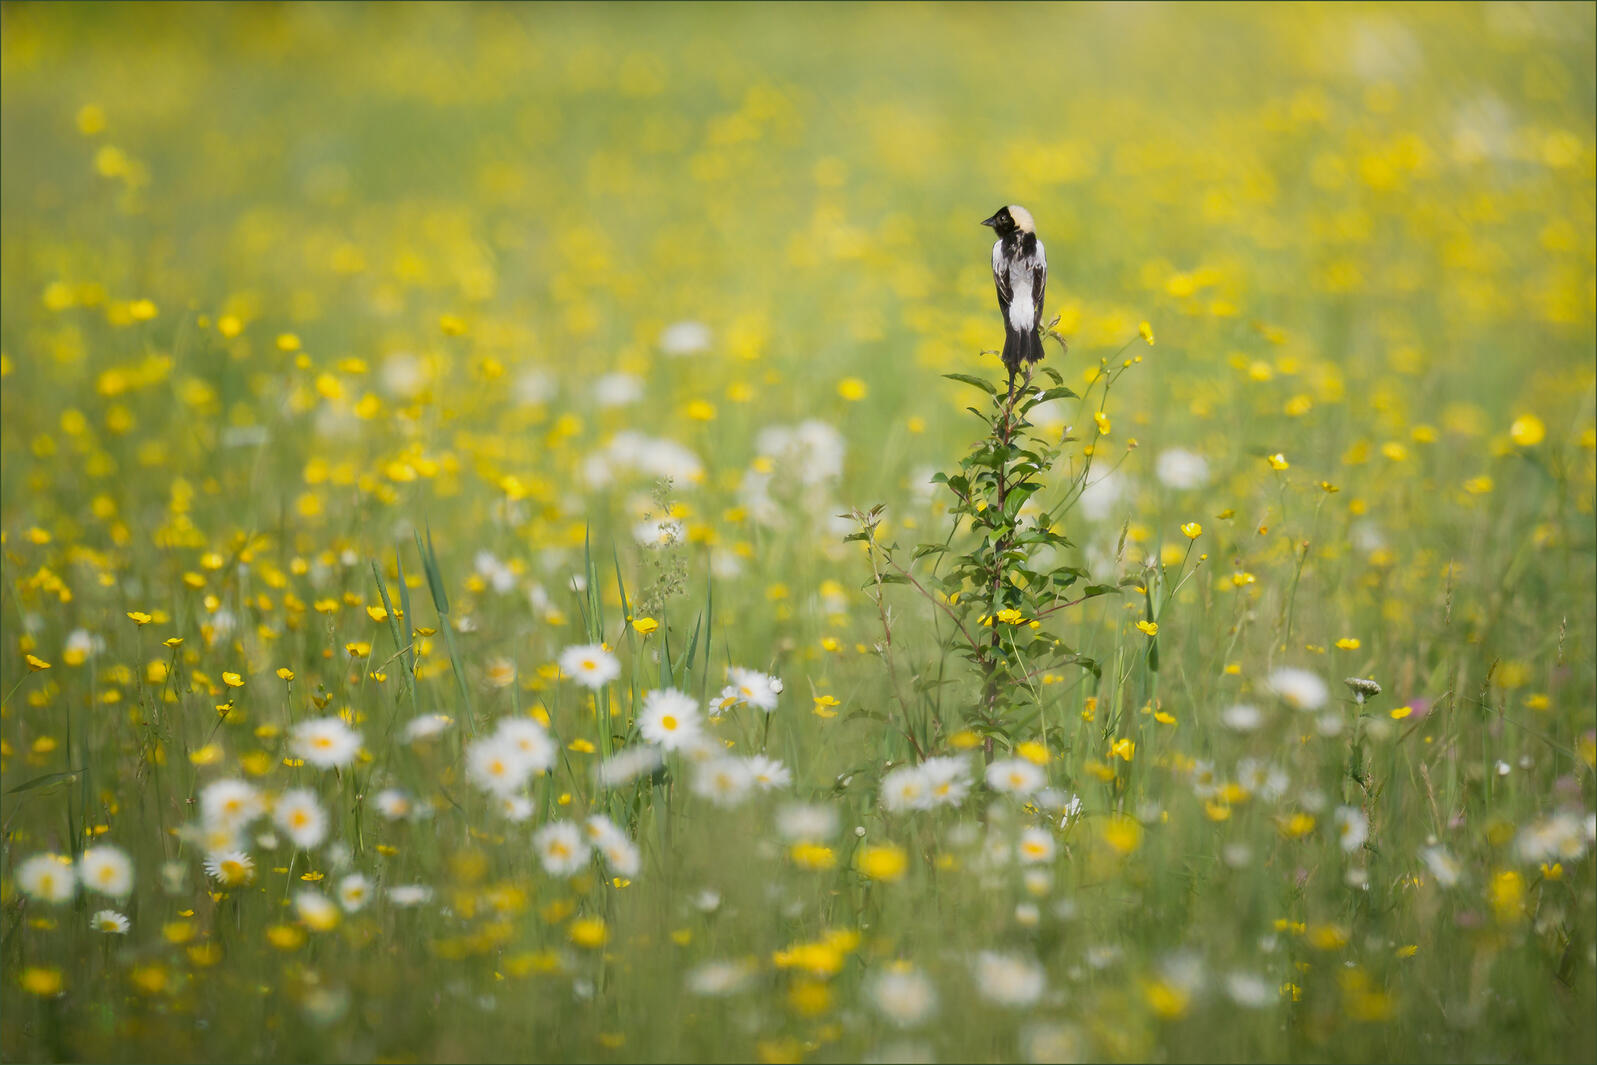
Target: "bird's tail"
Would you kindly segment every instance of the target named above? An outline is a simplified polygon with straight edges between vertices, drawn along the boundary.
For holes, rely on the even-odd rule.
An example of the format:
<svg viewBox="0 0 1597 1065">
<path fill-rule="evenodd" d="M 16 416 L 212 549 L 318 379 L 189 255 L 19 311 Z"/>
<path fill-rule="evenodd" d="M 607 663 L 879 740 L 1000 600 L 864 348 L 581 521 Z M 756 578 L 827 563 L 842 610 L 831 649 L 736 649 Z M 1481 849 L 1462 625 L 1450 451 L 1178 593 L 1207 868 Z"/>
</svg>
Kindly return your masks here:
<svg viewBox="0 0 1597 1065">
<path fill-rule="evenodd" d="M 1002 353 L 1002 362 L 1011 375 L 1017 373 L 1023 363 L 1034 363 L 1043 360 L 1044 353 L 1040 331 L 1035 328 L 1021 331 L 1006 328 L 1006 338 Z"/>
</svg>

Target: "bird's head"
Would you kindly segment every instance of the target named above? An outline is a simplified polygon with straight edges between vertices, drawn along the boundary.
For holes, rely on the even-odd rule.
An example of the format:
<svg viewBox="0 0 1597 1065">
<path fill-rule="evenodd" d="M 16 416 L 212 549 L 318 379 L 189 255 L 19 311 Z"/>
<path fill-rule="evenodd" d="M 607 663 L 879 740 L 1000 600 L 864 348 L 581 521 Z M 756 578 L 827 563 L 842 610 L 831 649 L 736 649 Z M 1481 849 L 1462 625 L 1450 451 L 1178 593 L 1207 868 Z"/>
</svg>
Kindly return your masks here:
<svg viewBox="0 0 1597 1065">
<path fill-rule="evenodd" d="M 1001 208 L 993 215 L 980 224 L 992 227 L 999 236 L 1006 236 L 1014 232 L 1035 233 L 1035 226 L 1031 215 L 1026 209 L 1018 205 L 1008 205 Z"/>
</svg>

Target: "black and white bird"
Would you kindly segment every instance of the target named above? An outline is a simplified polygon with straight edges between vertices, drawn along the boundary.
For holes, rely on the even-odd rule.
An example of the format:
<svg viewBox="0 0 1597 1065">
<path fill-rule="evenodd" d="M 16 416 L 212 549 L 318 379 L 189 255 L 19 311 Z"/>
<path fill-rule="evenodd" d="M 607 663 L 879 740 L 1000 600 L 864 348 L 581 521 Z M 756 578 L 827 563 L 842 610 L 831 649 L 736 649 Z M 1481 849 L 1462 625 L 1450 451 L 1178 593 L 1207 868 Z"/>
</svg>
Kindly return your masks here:
<svg viewBox="0 0 1597 1065">
<path fill-rule="evenodd" d="M 1002 361 L 1009 374 L 1011 394 L 1016 374 L 1023 365 L 1038 362 L 1043 358 L 1041 328 L 1047 268 L 1044 246 L 1037 237 L 1033 218 L 1024 207 L 1008 204 L 980 224 L 994 228 L 998 238 L 992 249 L 993 275 L 1006 332 Z"/>
</svg>

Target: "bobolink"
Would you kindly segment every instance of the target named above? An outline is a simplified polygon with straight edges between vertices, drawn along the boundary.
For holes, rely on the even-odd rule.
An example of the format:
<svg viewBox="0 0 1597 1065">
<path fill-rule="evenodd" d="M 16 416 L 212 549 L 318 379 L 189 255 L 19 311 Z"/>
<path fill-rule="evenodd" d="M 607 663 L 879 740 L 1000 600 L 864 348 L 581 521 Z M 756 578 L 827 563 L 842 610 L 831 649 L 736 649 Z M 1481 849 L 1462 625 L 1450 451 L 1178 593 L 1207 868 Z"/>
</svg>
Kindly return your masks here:
<svg viewBox="0 0 1597 1065">
<path fill-rule="evenodd" d="M 993 247 L 992 260 L 995 285 L 1006 331 L 1002 360 L 1009 374 L 1011 393 L 1015 376 L 1023 364 L 1035 363 L 1043 358 L 1041 327 L 1047 267 L 1043 243 L 1037 238 L 1033 218 L 1026 209 L 1017 205 L 1007 205 L 980 224 L 994 228 L 998 238 Z"/>
</svg>

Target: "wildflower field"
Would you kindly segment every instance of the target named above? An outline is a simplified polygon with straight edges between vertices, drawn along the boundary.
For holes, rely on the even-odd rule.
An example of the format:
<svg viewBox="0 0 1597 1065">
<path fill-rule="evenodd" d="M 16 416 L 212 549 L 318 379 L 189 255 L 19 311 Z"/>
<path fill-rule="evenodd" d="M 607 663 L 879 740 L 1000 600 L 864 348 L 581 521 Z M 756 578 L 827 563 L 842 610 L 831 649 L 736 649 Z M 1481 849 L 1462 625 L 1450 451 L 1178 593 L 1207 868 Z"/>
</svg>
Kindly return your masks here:
<svg viewBox="0 0 1597 1065">
<path fill-rule="evenodd" d="M 1589 1060 L 1597 1048 L 1595 326 L 1594 6 L 186 6 L 9 4 L 0 9 L 1 692 L 0 1055 L 7 1061 L 704 1060 L 708 1061 Z M 1047 360 L 1007 392 L 984 216 L 1015 202 L 1030 209 L 1049 255 Z"/>
</svg>

